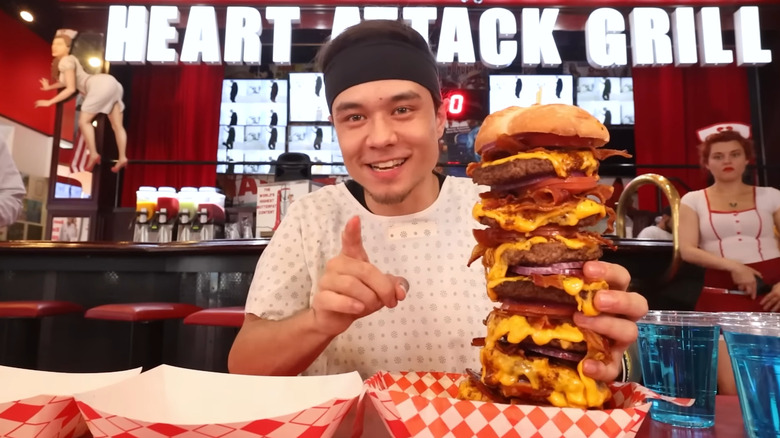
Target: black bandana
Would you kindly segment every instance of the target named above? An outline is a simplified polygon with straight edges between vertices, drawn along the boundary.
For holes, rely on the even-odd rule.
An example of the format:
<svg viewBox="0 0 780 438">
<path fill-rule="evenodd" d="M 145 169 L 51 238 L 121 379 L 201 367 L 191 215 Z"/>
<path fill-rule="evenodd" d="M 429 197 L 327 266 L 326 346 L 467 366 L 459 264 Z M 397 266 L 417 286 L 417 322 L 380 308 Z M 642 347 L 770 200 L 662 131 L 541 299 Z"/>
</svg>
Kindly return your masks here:
<svg viewBox="0 0 780 438">
<path fill-rule="evenodd" d="M 345 90 L 353 86 L 372 81 L 393 79 L 408 80 L 419 84 L 427 89 L 434 95 L 439 97 L 440 93 L 438 72 L 436 64 L 431 58 L 430 54 L 407 43 L 393 40 L 382 40 L 355 44 L 338 53 L 324 69 L 324 76 L 326 97 L 330 111 L 336 97 Z"/>
</svg>

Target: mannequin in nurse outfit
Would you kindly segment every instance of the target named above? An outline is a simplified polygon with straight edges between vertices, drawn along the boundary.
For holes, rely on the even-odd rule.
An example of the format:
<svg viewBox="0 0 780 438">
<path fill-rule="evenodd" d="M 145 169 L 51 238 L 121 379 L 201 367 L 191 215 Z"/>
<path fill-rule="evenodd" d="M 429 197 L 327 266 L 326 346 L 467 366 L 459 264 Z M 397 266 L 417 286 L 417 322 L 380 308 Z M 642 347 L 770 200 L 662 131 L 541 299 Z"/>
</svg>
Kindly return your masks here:
<svg viewBox="0 0 780 438">
<path fill-rule="evenodd" d="M 126 147 L 127 135 L 123 125 L 123 87 L 115 78 L 107 74 L 92 75 L 85 72 L 78 59 L 70 53 L 73 38 L 77 32 L 69 30 L 60 30 L 54 37 L 51 48 L 54 59 L 52 65 L 52 77 L 57 82 L 51 83 L 45 77 L 40 80 L 42 91 L 62 89 L 56 96 L 48 100 L 37 100 L 34 107 L 46 107 L 67 100 L 76 90 L 84 96 L 78 123 L 80 131 L 89 150 L 89 158 L 85 169 L 89 171 L 102 160 L 96 149 L 95 132 L 92 122 L 98 113 L 107 114 L 115 135 L 118 152 L 118 160 L 111 170 L 117 172 L 127 165 Z"/>
<path fill-rule="evenodd" d="M 687 193 L 681 200 L 679 226 L 681 256 L 686 261 L 706 268 L 704 286 L 743 290 L 750 296 L 757 310 L 776 312 L 780 309 L 780 250 L 773 230 L 780 227 L 780 191 L 774 188 L 753 186 L 743 182 L 743 174 L 754 154 L 752 143 L 749 139 L 749 126 L 738 124 L 723 124 L 700 130 L 700 151 L 702 164 L 712 175 L 714 183 L 706 189 Z M 719 352 L 718 391 L 723 394 L 737 394 L 725 342 L 721 341 Z M 758 278 L 771 287 L 768 293 L 759 294 Z"/>
<path fill-rule="evenodd" d="M 687 193 L 681 200 L 680 218 L 681 254 L 684 260 L 706 268 L 705 286 L 742 290 L 756 300 L 758 289 L 757 278 L 761 278 L 764 284 L 773 285 L 770 292 L 757 298 L 764 311 L 780 311 L 780 252 L 773 228 L 780 227 L 780 190 L 769 187 L 758 187 L 744 183 L 742 178 L 748 164 L 754 155 L 752 141 L 748 140 L 749 128 L 745 125 L 729 124 L 715 127 L 715 133 L 703 133 L 700 149 L 702 165 L 713 175 L 714 183 L 706 189 Z"/>
</svg>

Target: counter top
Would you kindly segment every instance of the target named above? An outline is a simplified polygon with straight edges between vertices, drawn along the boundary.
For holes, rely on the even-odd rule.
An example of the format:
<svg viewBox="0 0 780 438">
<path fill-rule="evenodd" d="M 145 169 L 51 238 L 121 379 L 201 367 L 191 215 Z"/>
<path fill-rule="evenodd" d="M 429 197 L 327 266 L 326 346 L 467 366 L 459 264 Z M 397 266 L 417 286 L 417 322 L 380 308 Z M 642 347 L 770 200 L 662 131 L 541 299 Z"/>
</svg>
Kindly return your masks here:
<svg viewBox="0 0 780 438">
<path fill-rule="evenodd" d="M 254 252 L 265 248 L 271 239 L 265 238 L 259 239 L 219 240 L 192 242 L 174 242 L 160 244 L 154 243 L 116 242 L 67 242 L 45 241 L 22 241 L 0 242 L 0 253 L 12 251 L 18 253 L 22 251 L 28 252 L 47 253 L 65 252 L 72 253 L 93 253 L 91 254 L 122 252 L 151 253 L 192 252 L 216 253 L 225 252 Z M 666 252 L 672 248 L 672 241 L 628 239 L 620 239 L 609 235 L 620 251 L 651 251 Z M 610 250 L 604 250 L 608 254 Z"/>
<path fill-rule="evenodd" d="M 269 239 L 243 239 L 241 240 L 218 240 L 194 242 L 174 242 L 161 244 L 153 243 L 118 242 L 67 242 L 45 241 L 22 241 L 0 242 L 0 253 L 54 253 L 85 254 L 136 253 L 136 254 L 189 252 L 198 253 L 259 253 L 267 246 Z"/>
</svg>

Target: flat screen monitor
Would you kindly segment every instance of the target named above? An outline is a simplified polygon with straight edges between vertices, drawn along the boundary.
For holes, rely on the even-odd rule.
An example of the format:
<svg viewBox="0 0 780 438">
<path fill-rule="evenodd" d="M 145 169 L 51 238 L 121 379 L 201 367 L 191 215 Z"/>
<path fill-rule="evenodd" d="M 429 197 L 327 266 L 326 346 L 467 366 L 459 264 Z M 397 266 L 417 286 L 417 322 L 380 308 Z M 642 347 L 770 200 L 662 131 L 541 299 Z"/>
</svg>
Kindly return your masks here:
<svg viewBox="0 0 780 438">
<path fill-rule="evenodd" d="M 304 72 L 295 72 L 289 74 L 290 94 L 290 122 L 297 122 L 312 123 L 319 122 L 328 122 L 329 111 L 326 99 L 322 73 Z"/>
<path fill-rule="evenodd" d="M 634 125 L 633 81 L 631 77 L 579 77 L 577 83 L 577 105 L 590 113 L 607 126 L 618 125 Z"/>
<path fill-rule="evenodd" d="M 225 79 L 223 82 L 221 101 L 233 103 L 287 103 L 288 89 L 287 80 L 267 79 Z"/>
<path fill-rule="evenodd" d="M 254 152 L 268 151 L 277 155 L 285 151 L 286 127 L 288 120 L 288 84 L 287 80 L 265 79 L 225 79 L 223 83 L 220 112 L 219 126 L 218 161 L 248 161 L 247 157 L 255 156 Z M 216 172 L 244 173 L 245 166 L 228 165 L 219 165 Z"/>
<path fill-rule="evenodd" d="M 305 153 L 322 150 L 329 151 L 340 151 L 335 129 L 330 125 L 295 125 L 289 126 L 288 149 L 291 152 L 301 152 Z"/>
<path fill-rule="evenodd" d="M 527 107 L 537 103 L 546 104 L 558 103 L 573 104 L 573 77 L 569 75 L 489 75 L 489 107 L 491 113 L 513 106 Z"/>
<path fill-rule="evenodd" d="M 307 154 L 313 163 L 324 163 L 322 164 L 313 164 L 312 169 L 312 175 L 344 175 L 348 173 L 343 165 L 331 165 L 331 163 L 342 163 L 343 159 L 339 146 L 335 130 L 332 125 L 295 125 L 289 127 L 288 148 L 289 152 L 298 152 Z"/>
<path fill-rule="evenodd" d="M 281 150 L 249 150 L 231 151 L 219 150 L 217 159 L 222 162 L 226 162 L 229 164 L 222 164 L 217 166 L 217 173 L 236 174 L 272 174 L 272 164 L 233 164 L 231 163 L 248 162 L 259 163 L 263 162 L 268 163 L 274 163 L 285 150 Z"/>
</svg>

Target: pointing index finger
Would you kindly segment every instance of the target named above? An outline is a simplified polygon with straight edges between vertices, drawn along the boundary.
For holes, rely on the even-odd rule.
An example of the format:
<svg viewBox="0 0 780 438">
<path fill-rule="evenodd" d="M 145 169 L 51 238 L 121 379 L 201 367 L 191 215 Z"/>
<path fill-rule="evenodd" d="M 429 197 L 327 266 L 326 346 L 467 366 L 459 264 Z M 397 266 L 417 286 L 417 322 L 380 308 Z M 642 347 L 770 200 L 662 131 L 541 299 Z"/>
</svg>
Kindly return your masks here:
<svg viewBox="0 0 780 438">
<path fill-rule="evenodd" d="M 362 243 L 360 216 L 354 216 L 348 221 L 342 234 L 342 254 L 348 257 L 365 262 L 370 262 Z"/>
</svg>

